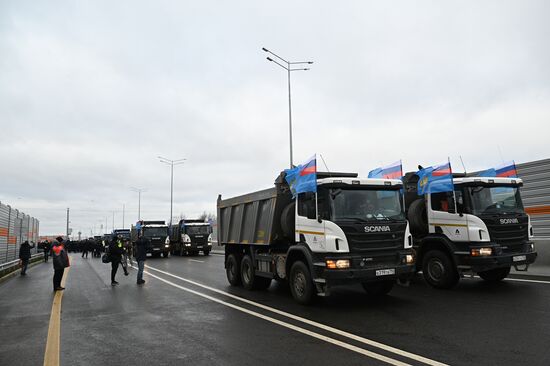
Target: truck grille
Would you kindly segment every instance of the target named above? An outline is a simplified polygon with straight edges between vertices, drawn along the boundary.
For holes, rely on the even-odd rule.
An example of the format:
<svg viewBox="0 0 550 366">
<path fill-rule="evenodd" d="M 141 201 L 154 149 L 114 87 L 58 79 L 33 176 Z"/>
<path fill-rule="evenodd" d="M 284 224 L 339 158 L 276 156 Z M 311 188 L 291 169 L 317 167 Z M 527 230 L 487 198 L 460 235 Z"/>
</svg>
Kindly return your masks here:
<svg viewBox="0 0 550 366">
<path fill-rule="evenodd" d="M 406 227 L 406 223 L 385 223 L 377 224 L 366 224 L 338 225 L 343 229 L 349 244 L 351 252 L 367 252 L 403 248 L 404 242 L 404 235 Z M 374 227 L 389 227 L 390 231 L 383 231 L 365 232 L 365 226 Z"/>
<path fill-rule="evenodd" d="M 480 217 L 484 222 L 488 228 L 491 241 L 495 242 L 501 246 L 503 253 L 523 252 L 524 244 L 529 240 L 528 233 L 528 220 L 527 216 L 519 215 L 511 217 L 496 216 Z M 500 219 L 517 219 L 519 223 L 509 223 L 501 224 Z"/>
</svg>

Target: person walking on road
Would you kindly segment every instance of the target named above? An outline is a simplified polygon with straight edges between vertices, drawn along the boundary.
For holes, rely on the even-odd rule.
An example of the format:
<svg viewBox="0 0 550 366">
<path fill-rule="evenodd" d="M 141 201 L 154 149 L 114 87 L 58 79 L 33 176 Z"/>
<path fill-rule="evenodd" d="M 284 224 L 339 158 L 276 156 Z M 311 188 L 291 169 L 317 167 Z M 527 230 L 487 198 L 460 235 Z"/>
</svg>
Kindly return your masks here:
<svg viewBox="0 0 550 366">
<path fill-rule="evenodd" d="M 67 252 L 63 243 L 63 237 L 57 237 L 55 242 L 51 250 L 52 259 L 54 271 L 53 282 L 53 287 L 54 291 L 61 291 L 65 289 L 64 287 L 61 287 L 61 283 L 63 276 L 65 268 L 70 266 L 69 258 Z"/>
<path fill-rule="evenodd" d="M 49 254 L 51 250 L 51 246 L 49 242 L 46 239 L 43 244 L 44 258 L 44 262 L 46 263 L 48 262 Z"/>
<path fill-rule="evenodd" d="M 143 276 L 144 266 L 147 254 L 148 249 L 150 248 L 151 244 L 149 239 L 142 235 L 138 239 L 136 243 L 136 253 L 135 257 L 138 265 L 137 280 L 138 285 L 144 284 Z"/>
<path fill-rule="evenodd" d="M 90 243 L 88 239 L 87 239 L 82 242 L 82 258 L 86 257 L 87 259 L 88 257 L 88 253 L 90 245 Z"/>
<path fill-rule="evenodd" d="M 21 272 L 20 274 L 21 276 L 25 276 L 29 261 L 31 257 L 31 248 L 34 248 L 34 244 L 31 246 L 28 241 L 24 241 L 21 245 L 19 251 L 19 256 L 21 268 Z"/>
<path fill-rule="evenodd" d="M 115 280 L 118 267 L 121 263 L 124 252 L 124 247 L 121 239 L 120 239 L 115 236 L 114 235 L 109 246 L 109 255 L 111 262 L 111 285 L 114 286 L 120 284 Z M 127 269 L 123 267 L 126 277 L 128 274 Z"/>
</svg>

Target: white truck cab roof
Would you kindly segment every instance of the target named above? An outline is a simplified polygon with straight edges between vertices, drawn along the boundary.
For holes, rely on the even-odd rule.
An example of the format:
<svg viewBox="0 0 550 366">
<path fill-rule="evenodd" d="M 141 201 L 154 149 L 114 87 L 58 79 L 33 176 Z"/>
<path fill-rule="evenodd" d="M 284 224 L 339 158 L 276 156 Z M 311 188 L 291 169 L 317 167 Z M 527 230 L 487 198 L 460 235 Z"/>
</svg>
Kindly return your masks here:
<svg viewBox="0 0 550 366">
<path fill-rule="evenodd" d="M 331 184 L 343 184 L 356 185 L 379 186 L 384 187 L 382 186 L 402 187 L 402 181 L 399 179 L 391 179 L 369 178 L 350 178 L 331 177 L 329 178 L 318 179 L 317 182 L 318 185 Z"/>
<path fill-rule="evenodd" d="M 459 178 L 453 178 L 453 184 L 473 184 L 478 183 L 491 184 L 500 185 L 498 184 L 515 185 L 522 185 L 523 183 L 522 179 L 518 178 L 498 177 L 463 177 Z"/>
</svg>

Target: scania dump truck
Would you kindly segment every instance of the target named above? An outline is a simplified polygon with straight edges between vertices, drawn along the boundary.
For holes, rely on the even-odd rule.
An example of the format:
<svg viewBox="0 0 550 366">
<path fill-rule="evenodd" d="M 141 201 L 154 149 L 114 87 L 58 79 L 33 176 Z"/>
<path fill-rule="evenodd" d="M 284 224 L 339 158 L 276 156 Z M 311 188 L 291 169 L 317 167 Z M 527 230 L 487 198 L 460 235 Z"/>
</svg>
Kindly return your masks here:
<svg viewBox="0 0 550 366">
<path fill-rule="evenodd" d="M 148 249 L 148 253 L 151 253 L 153 257 L 160 257 L 161 253 L 164 257 L 168 257 L 170 250 L 169 228 L 165 221 L 146 221 L 142 220 L 137 222 L 135 226 L 132 226 L 131 233 L 131 239 L 134 246 L 136 242 L 139 234 L 143 235 L 150 240 L 151 244 L 150 248 Z"/>
<path fill-rule="evenodd" d="M 201 250 L 204 255 L 209 255 L 212 248 L 212 225 L 208 222 L 198 219 L 183 219 L 178 222 L 180 223 L 170 226 L 170 232 L 171 252 L 174 254 L 183 255 L 184 253 L 190 255 L 197 255 Z"/>
<path fill-rule="evenodd" d="M 446 192 L 418 195 L 417 186 L 419 178 L 416 172 L 408 172 L 403 179 L 405 190 L 405 203 L 414 245 L 417 255 L 418 270 L 422 270 L 426 282 L 434 288 L 451 288 L 457 284 L 461 276 L 466 273 L 476 274 L 486 281 L 497 282 L 507 277 L 513 265 L 518 270 L 527 270 L 529 264 L 535 261 L 537 254 L 532 241 L 533 231 L 529 217 L 524 210 L 519 189 L 523 184 L 521 179 L 515 178 L 465 176 L 465 174 L 453 174 L 454 192 Z"/>
<path fill-rule="evenodd" d="M 220 194 L 217 203 L 219 243 L 225 247 L 225 264 L 227 279 L 232 286 L 242 285 L 248 290 L 269 288 L 272 279 L 288 281 L 292 295 L 298 303 L 307 304 L 316 296 L 329 296 L 332 286 L 361 283 L 367 293 L 379 295 L 388 293 L 398 278 L 404 278 L 414 273 L 415 256 L 402 201 L 402 184 L 401 180 L 359 178 L 356 173 L 317 173 L 317 193 L 301 193 L 293 199 L 283 171 L 275 181 L 275 187 L 233 198 L 223 200 Z"/>
</svg>

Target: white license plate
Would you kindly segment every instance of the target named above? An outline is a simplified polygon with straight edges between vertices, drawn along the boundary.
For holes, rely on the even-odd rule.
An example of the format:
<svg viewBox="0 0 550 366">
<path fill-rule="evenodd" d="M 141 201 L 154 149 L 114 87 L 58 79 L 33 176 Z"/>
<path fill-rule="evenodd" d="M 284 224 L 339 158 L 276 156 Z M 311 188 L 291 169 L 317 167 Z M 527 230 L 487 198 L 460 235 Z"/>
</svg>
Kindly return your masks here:
<svg viewBox="0 0 550 366">
<path fill-rule="evenodd" d="M 522 255 L 518 256 L 514 256 L 513 258 L 513 262 L 525 261 L 526 260 L 526 256 L 525 255 Z"/>
<path fill-rule="evenodd" d="M 153 248 L 154 251 L 156 251 L 160 250 L 160 248 Z"/>
<path fill-rule="evenodd" d="M 196 247 L 199 249 L 202 249 L 203 247 L 204 246 L 200 245 Z"/>
<path fill-rule="evenodd" d="M 377 275 L 375 276 L 379 276 L 394 275 L 395 273 L 395 269 L 384 269 L 382 270 L 376 270 L 375 274 Z"/>
</svg>

